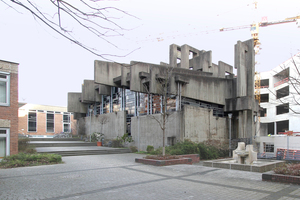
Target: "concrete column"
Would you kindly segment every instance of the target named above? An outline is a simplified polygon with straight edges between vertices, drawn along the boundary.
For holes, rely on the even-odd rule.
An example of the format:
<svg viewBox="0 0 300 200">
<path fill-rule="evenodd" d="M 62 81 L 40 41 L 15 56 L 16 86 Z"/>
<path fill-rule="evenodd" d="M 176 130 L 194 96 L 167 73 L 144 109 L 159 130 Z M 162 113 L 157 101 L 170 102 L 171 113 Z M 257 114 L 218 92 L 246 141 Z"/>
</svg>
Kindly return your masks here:
<svg viewBox="0 0 300 200">
<path fill-rule="evenodd" d="M 150 113 L 150 94 L 148 94 L 147 97 L 147 115 L 151 114 Z"/>
<path fill-rule="evenodd" d="M 111 91 L 110 100 L 109 112 L 112 113 L 113 111 L 113 88 L 115 87 L 111 87 Z"/>
<path fill-rule="evenodd" d="M 137 92 L 134 92 L 134 116 L 138 116 L 137 107 Z"/>
<path fill-rule="evenodd" d="M 184 45 L 182 46 L 181 47 L 181 68 L 188 69 L 189 69 L 189 49 L 188 45 Z"/>
<path fill-rule="evenodd" d="M 104 95 L 101 95 L 101 100 L 102 98 L 100 106 L 100 114 L 103 114 L 103 109 L 104 99 Z"/>
<path fill-rule="evenodd" d="M 255 126 L 254 121 L 254 114 L 252 110 L 246 110 L 245 112 L 247 113 L 246 126 L 247 130 L 246 128 L 246 137 L 250 139 L 250 144 L 252 144 L 252 141 L 255 133 L 254 126 L 255 128 L 254 124 Z"/>
<path fill-rule="evenodd" d="M 153 106 L 152 108 L 153 104 L 153 97 L 151 93 L 150 95 L 150 113 L 148 114 L 152 115 L 153 113 Z"/>
<path fill-rule="evenodd" d="M 246 138 L 246 132 L 247 116 L 247 112 L 245 111 L 239 111 L 238 121 L 239 129 L 238 138 Z"/>
<path fill-rule="evenodd" d="M 169 63 L 171 66 L 172 67 L 177 67 L 178 50 L 178 46 L 174 44 L 172 44 L 171 46 L 170 44 L 169 57 L 170 55 L 169 59 Z"/>
</svg>

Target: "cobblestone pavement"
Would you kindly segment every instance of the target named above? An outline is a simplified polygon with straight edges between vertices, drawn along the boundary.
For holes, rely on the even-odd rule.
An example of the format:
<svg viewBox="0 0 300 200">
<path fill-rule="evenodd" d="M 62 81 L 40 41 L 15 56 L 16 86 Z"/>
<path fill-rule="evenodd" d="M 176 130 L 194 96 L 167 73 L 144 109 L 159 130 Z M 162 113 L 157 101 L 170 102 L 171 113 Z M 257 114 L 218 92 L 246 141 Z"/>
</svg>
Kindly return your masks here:
<svg viewBox="0 0 300 200">
<path fill-rule="evenodd" d="M 130 200 L 139 199 L 237 199 L 273 199 L 300 199 L 300 186 L 294 185 L 266 182 L 261 181 L 262 173 L 256 173 L 206 167 L 199 165 L 177 165 L 162 167 L 158 167 L 139 164 L 134 162 L 134 157 L 143 157 L 143 155 L 133 154 L 116 154 L 112 155 L 101 155 L 66 157 L 62 157 L 65 164 L 19 168 L 13 169 L 0 169 L 0 200 L 11 199 L 45 199 L 49 200 L 64 199 L 126 199 Z"/>
</svg>

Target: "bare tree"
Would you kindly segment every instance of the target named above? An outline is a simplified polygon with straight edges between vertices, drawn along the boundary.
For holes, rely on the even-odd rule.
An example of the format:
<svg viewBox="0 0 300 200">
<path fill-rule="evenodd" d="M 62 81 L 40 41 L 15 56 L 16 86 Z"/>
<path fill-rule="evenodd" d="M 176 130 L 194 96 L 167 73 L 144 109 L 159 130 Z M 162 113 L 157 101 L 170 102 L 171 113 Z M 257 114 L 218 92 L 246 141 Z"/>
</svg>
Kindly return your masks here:
<svg viewBox="0 0 300 200">
<path fill-rule="evenodd" d="M 166 66 L 161 70 L 159 74 L 156 74 L 156 83 L 157 91 L 156 95 L 160 96 L 161 100 L 161 108 L 160 117 L 157 117 L 153 115 L 149 115 L 149 117 L 157 122 L 161 130 L 162 130 L 163 140 L 162 139 L 163 144 L 162 146 L 163 150 L 162 155 L 165 156 L 165 149 L 166 133 L 168 118 L 170 114 L 168 111 L 168 100 L 170 101 L 171 100 L 170 95 L 171 97 L 170 85 L 170 81 L 173 71 L 174 67 Z M 143 84 L 148 94 L 149 95 L 150 95 L 149 86 L 148 84 Z"/>
<path fill-rule="evenodd" d="M 36 2 L 33 0 L 0 0 L 3 3 L 10 8 L 19 12 L 19 10 L 25 10 L 33 15 L 34 19 L 43 23 L 49 28 L 64 38 L 79 46 L 95 55 L 107 60 L 110 60 L 106 57 L 111 56 L 123 57 L 127 55 L 122 56 L 100 53 L 97 49 L 90 47 L 81 40 L 76 38 L 73 30 L 79 27 L 79 28 L 87 31 L 98 38 L 118 49 L 118 45 L 113 42 L 111 38 L 124 36 L 124 31 L 130 30 L 125 28 L 118 23 L 118 20 L 126 16 L 136 18 L 136 17 L 122 10 L 115 7 L 101 7 L 101 0 L 52 0 L 34 3 Z M 44 7 L 41 5 L 47 3 L 50 4 Z M 72 25 L 69 23 L 72 22 Z"/>
</svg>

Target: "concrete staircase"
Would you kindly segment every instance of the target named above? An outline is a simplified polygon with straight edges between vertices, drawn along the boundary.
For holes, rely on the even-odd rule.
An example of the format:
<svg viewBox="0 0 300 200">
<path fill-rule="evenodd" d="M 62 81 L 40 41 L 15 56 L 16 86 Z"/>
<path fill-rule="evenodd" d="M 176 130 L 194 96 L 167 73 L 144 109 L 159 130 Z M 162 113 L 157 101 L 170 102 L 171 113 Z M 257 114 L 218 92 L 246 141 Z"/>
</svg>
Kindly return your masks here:
<svg viewBox="0 0 300 200">
<path fill-rule="evenodd" d="M 74 156 L 93 155 L 114 154 L 126 153 L 130 153 L 131 151 L 127 148 L 116 148 L 97 146 L 97 144 L 93 142 L 84 142 L 79 139 L 73 138 L 30 138 L 30 144 L 34 146 L 38 153 L 53 153 L 58 154 L 64 156 Z"/>
</svg>

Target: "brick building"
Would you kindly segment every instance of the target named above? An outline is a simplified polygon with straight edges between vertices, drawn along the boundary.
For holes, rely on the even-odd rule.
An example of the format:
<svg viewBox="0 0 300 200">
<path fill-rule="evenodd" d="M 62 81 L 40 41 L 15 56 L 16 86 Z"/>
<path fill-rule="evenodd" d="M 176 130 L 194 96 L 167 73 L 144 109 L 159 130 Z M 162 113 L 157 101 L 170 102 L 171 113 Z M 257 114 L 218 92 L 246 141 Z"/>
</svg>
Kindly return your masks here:
<svg viewBox="0 0 300 200">
<path fill-rule="evenodd" d="M 0 60 L 0 159 L 6 156 L 16 154 L 18 153 L 18 65 L 20 64 L 11 62 Z"/>
<path fill-rule="evenodd" d="M 67 108 L 65 107 L 52 106 L 40 105 L 33 104 L 19 103 L 19 133 L 25 135 L 29 135 L 33 136 L 40 135 L 45 135 L 50 136 L 55 134 L 64 133 L 70 133 L 75 134 L 75 126 L 73 127 L 76 123 L 74 123 L 73 114 L 69 112 L 67 112 Z"/>
</svg>

